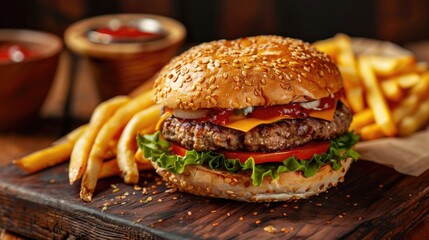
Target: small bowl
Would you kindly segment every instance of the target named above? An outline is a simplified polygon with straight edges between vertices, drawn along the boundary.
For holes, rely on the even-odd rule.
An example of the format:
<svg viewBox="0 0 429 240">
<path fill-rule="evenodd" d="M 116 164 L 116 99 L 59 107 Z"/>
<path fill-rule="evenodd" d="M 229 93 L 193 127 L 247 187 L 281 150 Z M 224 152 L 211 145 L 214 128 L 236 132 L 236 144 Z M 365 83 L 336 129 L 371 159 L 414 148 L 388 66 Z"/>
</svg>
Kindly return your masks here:
<svg viewBox="0 0 429 240">
<path fill-rule="evenodd" d="M 142 14 L 112 14 L 82 20 L 73 24 L 65 30 L 65 41 L 68 48 L 86 59 L 90 66 L 101 100 L 107 99 L 117 95 L 123 95 L 128 94 L 159 71 L 177 52 L 184 40 L 186 33 L 185 27 L 179 22 L 173 19 L 156 15 Z M 113 37 L 100 31 L 100 28 L 119 29 L 117 28 L 131 26 L 148 35 L 143 36 L 121 37 Z"/>
<path fill-rule="evenodd" d="M 38 114 L 47 96 L 53 81 L 57 68 L 60 54 L 63 48 L 62 41 L 57 36 L 47 33 L 29 30 L 11 29 L 0 29 L 0 49 L 3 45 L 3 53 L 5 53 L 6 46 L 15 45 L 23 47 L 29 56 L 23 58 L 21 53 L 11 60 L 7 60 L 3 57 L 0 61 L 0 131 L 17 128 L 32 121 Z"/>
</svg>

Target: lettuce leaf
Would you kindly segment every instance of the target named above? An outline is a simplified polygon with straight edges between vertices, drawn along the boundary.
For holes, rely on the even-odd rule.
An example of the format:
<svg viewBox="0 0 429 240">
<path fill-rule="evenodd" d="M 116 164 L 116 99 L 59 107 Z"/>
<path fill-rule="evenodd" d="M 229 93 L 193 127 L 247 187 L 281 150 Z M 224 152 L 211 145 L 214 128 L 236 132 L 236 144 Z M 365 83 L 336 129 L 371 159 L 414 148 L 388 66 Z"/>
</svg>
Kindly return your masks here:
<svg viewBox="0 0 429 240">
<path fill-rule="evenodd" d="M 299 160 L 294 156 L 290 157 L 279 163 L 273 163 L 255 164 L 254 158 L 249 158 L 245 163 L 241 163 L 238 159 L 226 159 L 223 154 L 211 151 L 202 152 L 198 152 L 194 150 L 188 150 L 183 158 L 170 152 L 170 144 L 160 137 L 160 132 L 157 132 L 152 135 L 138 135 L 137 138 L 138 147 L 142 150 L 144 157 L 156 163 L 161 167 L 174 173 L 182 173 L 187 165 L 204 165 L 215 170 L 226 170 L 233 173 L 241 171 L 251 171 L 252 184 L 256 186 L 260 185 L 265 177 L 271 177 L 277 179 L 280 173 L 294 171 L 301 171 L 305 177 L 312 177 L 323 165 L 330 164 L 335 171 L 341 169 L 341 160 L 348 158 L 359 159 L 359 154 L 352 148 L 359 140 L 359 135 L 349 132 L 335 139 L 331 140 L 331 144 L 328 153 L 316 154 L 309 160 Z"/>
</svg>

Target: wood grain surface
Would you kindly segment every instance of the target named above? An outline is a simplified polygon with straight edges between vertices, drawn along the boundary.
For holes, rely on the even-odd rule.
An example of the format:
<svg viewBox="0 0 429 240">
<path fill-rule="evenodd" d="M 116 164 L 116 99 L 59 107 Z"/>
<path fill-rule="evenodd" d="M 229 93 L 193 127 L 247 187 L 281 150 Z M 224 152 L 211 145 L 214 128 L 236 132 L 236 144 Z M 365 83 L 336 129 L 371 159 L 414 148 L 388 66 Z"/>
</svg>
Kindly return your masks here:
<svg viewBox="0 0 429 240">
<path fill-rule="evenodd" d="M 57 166 L 33 175 L 26 175 L 11 164 L 0 167 L 0 226 L 11 232 L 27 237 L 41 239 L 115 239 L 122 238 L 129 239 L 156 238 L 175 239 L 258 239 L 286 239 L 299 238 L 322 239 L 398 239 L 428 216 L 429 204 L 429 171 L 419 177 L 411 177 L 400 174 L 389 168 L 364 161 L 357 161 L 352 167 L 344 183 L 318 196 L 303 201 L 263 204 L 254 204 L 198 197 L 183 193 L 170 191 L 154 172 L 141 172 L 141 182 L 136 186 L 126 186 L 118 176 L 100 181 L 93 203 L 85 203 L 79 199 L 79 185 L 69 186 L 66 172 L 67 164 Z M 2 144 L 2 159 L 13 158 L 31 151 L 35 148 L 47 144 L 47 140 L 32 142 L 25 138 L 11 137 L 3 141 L 14 141 L 15 144 Z M 22 141 L 27 141 L 23 148 L 7 149 Z"/>
</svg>

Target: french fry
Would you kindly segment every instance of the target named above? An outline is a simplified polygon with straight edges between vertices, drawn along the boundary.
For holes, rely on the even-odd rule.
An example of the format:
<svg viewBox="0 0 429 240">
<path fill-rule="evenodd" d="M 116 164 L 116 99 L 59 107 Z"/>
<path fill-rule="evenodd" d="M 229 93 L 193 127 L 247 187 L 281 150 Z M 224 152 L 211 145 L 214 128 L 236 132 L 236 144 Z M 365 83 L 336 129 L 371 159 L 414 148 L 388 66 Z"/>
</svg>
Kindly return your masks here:
<svg viewBox="0 0 429 240">
<path fill-rule="evenodd" d="M 130 98 L 126 96 L 119 96 L 108 100 L 104 102 L 97 106 L 92 115 L 90 121 L 88 128 L 77 141 L 75 145 L 71 154 L 70 162 L 69 167 L 69 179 L 71 185 L 77 180 L 81 178 L 86 168 L 87 163 L 89 154 L 95 139 L 97 135 L 101 128 L 113 114 L 115 111 L 128 102 Z"/>
<path fill-rule="evenodd" d="M 390 56 L 372 55 L 368 55 L 370 56 L 365 56 L 365 57 L 370 63 L 375 73 L 376 74 L 380 76 L 391 76 L 391 75 L 399 73 L 405 69 L 406 69 L 415 62 L 415 58 L 411 55 L 397 56 Z"/>
<path fill-rule="evenodd" d="M 396 102 L 402 99 L 403 95 L 402 90 L 399 85 L 398 81 L 395 80 L 397 79 L 390 79 L 382 82 L 381 83 L 381 88 L 386 98 L 391 101 Z"/>
<path fill-rule="evenodd" d="M 409 95 L 393 110 L 392 115 L 395 123 L 397 124 L 401 121 L 407 116 L 413 113 L 418 105 L 419 99 L 417 95 L 413 94 Z"/>
<path fill-rule="evenodd" d="M 374 123 L 369 125 L 368 125 L 361 128 L 359 132 L 362 140 L 371 140 L 381 138 L 385 136 L 383 132 L 383 130 L 379 124 Z"/>
<path fill-rule="evenodd" d="M 407 116 L 400 122 L 399 127 L 399 133 L 401 136 L 405 136 L 409 135 L 414 132 L 415 132 L 423 127 L 428 123 L 429 115 L 429 96 L 424 102 L 420 104 L 413 115 L 409 115 Z"/>
<path fill-rule="evenodd" d="M 375 121 L 381 128 L 385 136 L 394 136 L 397 132 L 396 126 L 394 122 L 389 108 L 385 100 L 378 84 L 377 79 L 371 66 L 371 62 L 367 60 L 364 56 L 359 59 L 359 69 L 367 94 L 367 102 L 374 114 Z"/>
<path fill-rule="evenodd" d="M 134 157 L 136 150 L 136 135 L 140 129 L 141 134 L 152 133 L 155 131 L 155 127 L 160 117 L 161 109 L 161 105 L 154 105 L 141 111 L 135 115 L 133 117 L 128 123 L 124 129 L 119 140 L 117 150 L 117 158 L 119 167 L 123 175 L 125 183 L 130 184 L 136 184 L 138 181 L 139 174 L 136 162 L 135 163 Z"/>
<path fill-rule="evenodd" d="M 96 137 L 88 158 L 87 168 L 85 170 L 81 184 L 81 189 L 80 196 L 83 200 L 88 202 L 92 200 L 93 193 L 95 189 L 99 172 L 103 161 L 103 157 L 108 147 L 108 142 L 123 129 L 130 119 L 138 112 L 154 104 L 152 100 L 153 90 L 149 90 L 133 99 L 116 111 L 111 117 L 102 127 Z"/>
<path fill-rule="evenodd" d="M 359 77 L 357 72 L 356 71 L 355 67 L 340 67 L 340 71 L 342 75 L 344 83 L 345 95 L 347 100 L 351 107 L 354 113 L 355 112 L 359 112 L 363 110 L 365 106 L 364 103 L 364 96 L 363 89 L 359 80 Z"/>
<path fill-rule="evenodd" d="M 406 89 L 407 89 L 414 86 L 415 85 L 420 81 L 420 75 L 414 72 L 412 73 L 406 73 L 392 78 L 390 79 L 396 81 L 401 88 Z"/>
<path fill-rule="evenodd" d="M 327 54 L 331 56 L 336 56 L 340 50 L 337 43 L 336 43 L 335 39 L 328 39 L 324 40 L 321 40 L 314 43 L 313 44 L 318 50 Z"/>
<path fill-rule="evenodd" d="M 341 69 L 340 69 L 343 79 L 344 83 L 345 93 L 347 100 L 350 104 L 353 112 L 361 112 L 364 108 L 364 98 L 362 86 L 361 82 L 360 82 L 356 67 L 356 58 L 352 48 L 352 43 L 350 37 L 344 34 L 337 34 L 334 38 L 338 45 L 340 49 L 339 53 L 337 55 L 337 62 Z"/>
<path fill-rule="evenodd" d="M 350 128 L 352 130 L 356 130 L 356 131 L 367 125 L 374 123 L 374 115 L 372 110 L 368 108 L 360 112 L 355 114 L 351 123 Z"/>
<path fill-rule="evenodd" d="M 14 164 L 28 173 L 33 173 L 44 169 L 58 164 L 63 162 L 69 159 L 72 149 L 76 141 L 83 133 L 87 127 L 85 124 L 69 133 L 64 138 L 59 140 L 57 144 L 41 150 L 35 152 L 22 158 L 13 161 Z"/>
<path fill-rule="evenodd" d="M 414 86 L 410 89 L 410 95 L 416 95 L 421 99 L 425 98 L 429 93 L 429 72 L 422 74 L 421 77 L 420 81 Z"/>
</svg>

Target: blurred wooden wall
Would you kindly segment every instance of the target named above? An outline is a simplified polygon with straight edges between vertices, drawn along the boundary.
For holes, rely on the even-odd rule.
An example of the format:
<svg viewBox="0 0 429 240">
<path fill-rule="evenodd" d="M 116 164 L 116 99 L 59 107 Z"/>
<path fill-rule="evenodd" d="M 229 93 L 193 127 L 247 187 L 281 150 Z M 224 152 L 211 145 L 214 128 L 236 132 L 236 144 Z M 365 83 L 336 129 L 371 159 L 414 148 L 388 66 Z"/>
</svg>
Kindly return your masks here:
<svg viewBox="0 0 429 240">
<path fill-rule="evenodd" d="M 332 36 L 336 33 L 342 32 L 355 36 L 372 37 L 402 43 L 413 41 L 429 39 L 429 0 L 327 0 L 323 1 L 305 0 L 196 0 L 53 0 L 20 0 L 18 1 L 1 1 L 0 6 L 0 28 L 9 28 L 13 27 L 37 29 L 51 32 L 61 35 L 66 27 L 75 21 L 87 17 L 105 14 L 126 12 L 135 13 L 148 13 L 169 16 L 183 22 L 188 30 L 188 43 L 194 43 L 222 38 L 235 38 L 245 36 L 263 34 L 275 34 L 300 38 L 309 41 L 314 41 Z"/>
</svg>

